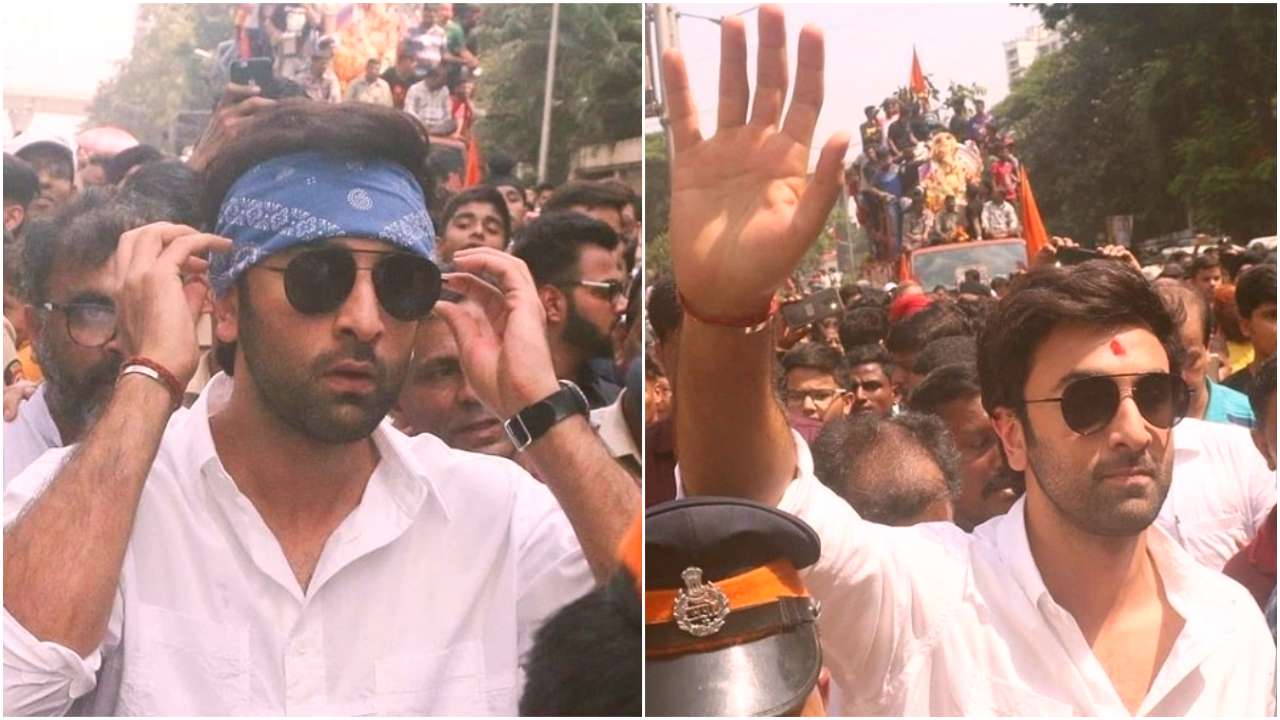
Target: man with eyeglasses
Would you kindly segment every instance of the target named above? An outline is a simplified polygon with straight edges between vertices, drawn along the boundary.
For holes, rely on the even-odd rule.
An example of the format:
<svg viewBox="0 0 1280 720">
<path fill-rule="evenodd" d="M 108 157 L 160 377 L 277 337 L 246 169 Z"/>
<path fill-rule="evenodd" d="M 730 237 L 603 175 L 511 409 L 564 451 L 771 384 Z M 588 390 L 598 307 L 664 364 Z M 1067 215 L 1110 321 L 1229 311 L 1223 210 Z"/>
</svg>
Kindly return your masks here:
<svg viewBox="0 0 1280 720">
<path fill-rule="evenodd" d="M 571 380 L 581 387 L 593 409 L 613 403 L 621 389 L 620 384 L 594 370 L 591 360 L 611 361 L 614 355 L 611 334 L 626 310 L 628 288 L 623 264 L 617 253 L 620 242 L 618 235 L 605 223 L 578 212 L 557 211 L 545 214 L 526 226 L 513 253 L 529 266 L 547 317 L 547 333 L 557 378 Z"/>
<path fill-rule="evenodd" d="M 821 537 L 822 555 L 803 580 L 822 607 L 823 654 L 850 715 L 1268 715 L 1275 712 L 1275 648 L 1254 600 L 1237 584 L 1196 563 L 1162 531 L 1150 528 L 1169 489 L 1174 425 L 1187 410 L 1175 324 L 1142 275 L 1118 262 L 1102 261 L 1031 271 L 996 308 L 978 342 L 982 399 L 1014 469 L 1025 472 L 1026 493 L 1010 510 L 968 532 L 945 522 L 896 529 L 868 523 L 815 478 L 810 450 L 793 435 L 769 387 L 773 338 L 759 330 L 777 306 L 774 296 L 817 237 L 838 195 L 848 136 L 840 133 L 825 144 L 810 179 L 807 159 L 822 101 L 823 35 L 812 25 L 800 31 L 795 93 L 787 114 L 787 37 L 780 8 L 764 5 L 759 11 L 759 76 L 749 117 L 744 22 L 730 16 L 721 24 L 722 69 L 716 134 L 704 140 L 681 55 L 669 50 L 662 59 L 673 137 L 671 253 L 684 308 L 675 406 L 682 481 L 688 495 L 737 496 L 772 504 L 807 521 Z"/>
<path fill-rule="evenodd" d="M 28 297 L 23 316 L 45 379 L 28 399 L 20 405 L 15 420 L 5 422 L 3 475 L 5 484 L 48 450 L 78 443 L 110 398 L 123 357 L 116 333 L 115 281 L 113 264 L 116 241 L 123 232 L 154 219 L 111 191 L 94 188 L 80 195 L 51 219 L 31 221 L 22 250 Z"/>
<path fill-rule="evenodd" d="M 111 399 L 77 449 L 46 454 L 5 488 L 5 714 L 172 715 L 513 715 L 522 686 L 521 660 L 543 620 L 608 576 L 640 498 L 634 484 L 593 436 L 581 392 L 555 379 L 534 283 L 519 260 L 487 247 L 459 251 L 445 277 L 430 259 L 435 239 L 423 193 L 426 130 L 404 113 L 376 105 L 299 103 L 269 107 L 211 154 L 205 198 L 217 234 L 163 222 L 125 232 L 112 261 L 122 362 Z M 407 438 L 386 419 L 403 381 L 418 323 L 435 309 L 457 336 L 467 377 L 487 404 L 505 419 L 514 443 L 548 480 L 541 484 L 507 460 L 452 449 L 430 434 Z M 235 345 L 230 373 L 216 375 L 191 409 L 175 412 L 198 358 L 194 318 L 205 292 L 184 293 L 184 276 L 206 272 L 213 291 L 217 339 Z"/>
</svg>

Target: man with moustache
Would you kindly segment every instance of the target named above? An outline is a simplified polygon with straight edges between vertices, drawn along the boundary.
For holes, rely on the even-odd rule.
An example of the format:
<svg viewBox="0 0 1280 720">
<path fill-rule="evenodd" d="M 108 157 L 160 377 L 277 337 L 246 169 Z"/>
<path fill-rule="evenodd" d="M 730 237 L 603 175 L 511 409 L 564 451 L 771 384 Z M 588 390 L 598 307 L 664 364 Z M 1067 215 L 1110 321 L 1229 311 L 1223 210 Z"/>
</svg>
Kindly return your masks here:
<svg viewBox="0 0 1280 720">
<path fill-rule="evenodd" d="M 614 355 L 610 335 L 625 310 L 627 297 L 626 275 L 617 253 L 619 236 L 605 223 L 578 212 L 558 211 L 545 214 L 526 227 L 513 253 L 529 266 L 547 317 L 547 334 L 557 377 L 574 381 L 583 390 L 592 409 L 611 404 L 621 390 L 620 386 L 596 373 L 589 361 L 599 358 L 610 359 Z"/>
<path fill-rule="evenodd" d="M 664 53 L 663 72 L 673 143 L 670 253 L 685 312 L 675 401 L 682 484 L 689 495 L 736 496 L 770 504 L 804 519 L 821 537 L 821 557 L 802 579 L 822 607 L 823 655 L 850 715 L 1093 715 L 1272 714 L 1275 709 L 1275 649 L 1255 602 L 1241 586 L 1191 560 L 1164 532 L 1151 526 L 1170 487 L 1172 428 L 1185 411 L 1188 396 L 1180 377 L 1175 323 L 1139 271 L 1108 260 L 1031 271 L 997 307 L 978 340 L 982 400 L 1013 468 L 1025 473 L 1027 492 L 1007 513 L 968 533 L 943 522 L 896 529 L 868 523 L 815 478 L 810 452 L 792 433 L 770 387 L 774 342 L 757 328 L 774 313 L 774 296 L 816 240 L 839 193 L 847 135 L 837 135 L 825 144 L 810 180 L 807 159 L 823 96 L 821 31 L 811 25 L 800 32 L 796 86 L 787 115 L 786 33 L 780 8 L 764 5 L 759 12 L 759 76 L 749 120 L 745 25 L 731 16 L 722 22 L 722 66 L 717 134 L 704 139 L 680 52 Z"/>
<path fill-rule="evenodd" d="M 1006 513 L 1024 491 L 1023 478 L 1008 467 L 999 438 L 981 401 L 981 390 L 976 365 L 972 363 L 959 363 L 942 366 L 930 372 L 910 395 L 909 408 L 915 412 L 931 414 L 941 419 L 954 441 L 959 454 L 958 470 L 961 479 L 959 491 L 954 499 L 954 522 L 968 533 L 989 519 Z"/>
<path fill-rule="evenodd" d="M 28 399 L 20 404 L 15 420 L 5 422 L 4 483 L 8 482 L 48 450 L 78 443 L 110 398 L 123 357 L 116 331 L 117 319 L 114 255 L 120 234 L 156 218 L 110 191 L 93 188 L 78 196 L 53 219 L 29 223 L 22 252 L 28 298 L 22 313 L 45 379 Z"/>
<path fill-rule="evenodd" d="M 409 436 L 425 432 L 437 436 L 451 448 L 499 456 L 519 462 L 519 457 L 499 418 L 485 408 L 463 372 L 461 353 L 450 329 L 443 317 L 433 314 L 420 323 L 414 343 L 413 355 L 409 370 L 394 411 L 398 426 Z"/>
<path fill-rule="evenodd" d="M 77 449 L 47 454 L 7 485 L 5 500 L 5 709 L 8 714 L 258 715 L 265 714 L 515 714 L 522 681 L 520 662 L 540 622 L 607 575 L 639 500 L 635 485 L 593 436 L 580 393 L 555 379 L 535 288 L 526 268 L 512 257 L 485 247 L 459 252 L 444 284 L 460 296 L 437 304 L 443 281 L 431 259 L 435 236 L 422 192 L 428 139 L 421 125 L 397 110 L 364 104 L 282 103 L 254 116 L 241 135 L 217 147 L 208 166 L 204 206 L 215 219 L 216 235 L 159 222 L 123 234 L 114 261 L 122 367 L 111 399 Z M 401 389 L 417 325 L 435 307 L 460 339 L 461 361 L 478 393 L 518 430 L 519 447 L 547 479 L 545 486 L 505 459 L 455 451 L 430 434 L 408 439 L 385 419 Z M 184 296 L 184 276 L 206 270 L 214 293 L 217 340 L 235 344 L 231 375 L 215 375 L 191 410 L 175 412 L 198 361 L 195 320 L 204 292 Z"/>
</svg>

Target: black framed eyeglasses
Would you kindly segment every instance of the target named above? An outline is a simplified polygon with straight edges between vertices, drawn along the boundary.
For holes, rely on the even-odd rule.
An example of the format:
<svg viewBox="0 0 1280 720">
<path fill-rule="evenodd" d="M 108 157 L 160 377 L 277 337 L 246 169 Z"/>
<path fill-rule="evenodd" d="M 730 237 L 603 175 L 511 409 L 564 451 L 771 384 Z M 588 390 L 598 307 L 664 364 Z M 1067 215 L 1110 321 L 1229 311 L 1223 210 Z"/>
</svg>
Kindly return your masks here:
<svg viewBox="0 0 1280 720">
<path fill-rule="evenodd" d="M 358 268 L 354 254 L 372 254 L 384 256 L 372 267 L 372 278 L 378 301 L 390 316 L 403 321 L 419 320 L 428 315 L 440 296 L 443 281 L 439 269 L 431 260 L 409 253 L 351 249 L 342 247 L 323 247 L 301 252 L 282 267 L 260 264 L 257 268 L 283 273 L 286 297 L 294 308 L 304 315 L 319 315 L 335 311 L 345 302 L 354 287 Z"/>
<path fill-rule="evenodd" d="M 603 281 L 596 281 L 582 280 L 564 284 L 568 286 L 579 286 L 587 288 L 590 292 L 611 302 L 615 302 L 626 295 L 628 287 L 625 281 L 614 279 Z"/>
<path fill-rule="evenodd" d="M 50 301 L 39 304 L 38 308 L 47 312 L 60 312 L 65 316 L 67 333 L 73 342 L 84 347 L 93 348 L 102 347 L 115 338 L 117 331 L 117 313 L 114 306 L 100 302 L 91 301 L 60 303 Z"/>
<path fill-rule="evenodd" d="M 1103 429 L 1112 421 L 1124 397 L 1132 397 L 1144 419 L 1157 428 L 1170 429 L 1186 415 L 1190 400 L 1190 392 L 1184 381 L 1179 377 L 1167 372 L 1154 372 L 1093 376 L 1077 379 L 1067 384 L 1060 397 L 1026 400 L 1026 404 L 1058 402 L 1065 422 L 1070 429 L 1081 435 L 1090 435 Z M 1124 394 L 1117 378 L 1137 377 L 1128 395 Z"/>
</svg>

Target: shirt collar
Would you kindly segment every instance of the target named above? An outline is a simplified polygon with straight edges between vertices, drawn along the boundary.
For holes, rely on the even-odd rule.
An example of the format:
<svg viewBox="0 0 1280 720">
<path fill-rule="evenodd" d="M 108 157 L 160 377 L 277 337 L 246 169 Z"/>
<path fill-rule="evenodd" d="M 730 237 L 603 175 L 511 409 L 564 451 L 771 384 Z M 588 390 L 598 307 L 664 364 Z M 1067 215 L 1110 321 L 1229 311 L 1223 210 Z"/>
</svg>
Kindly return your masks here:
<svg viewBox="0 0 1280 720">
<path fill-rule="evenodd" d="M 623 413 L 622 402 L 626 391 L 624 389 L 614 402 L 604 407 L 591 411 L 591 424 L 606 447 L 615 458 L 630 456 L 639 459 L 640 452 L 633 439 Z"/>
<path fill-rule="evenodd" d="M 401 513 L 410 518 L 416 516 L 425 500 L 433 499 L 446 521 L 450 518 L 450 512 L 427 467 L 431 463 L 423 461 L 432 453 L 415 452 L 415 441 L 394 428 L 390 420 L 384 417 L 371 436 L 382 459 L 369 482 L 382 482 L 384 491 Z M 220 371 L 211 379 L 191 408 L 193 459 L 206 479 L 224 478 L 231 491 L 240 492 L 219 461 L 212 438 L 209 420 L 211 415 L 223 409 L 230 400 L 234 380 Z"/>
<path fill-rule="evenodd" d="M 1210 603 L 1204 603 L 1205 594 L 1196 592 L 1198 580 L 1195 576 L 1204 571 L 1186 552 L 1154 523 L 1145 530 L 1148 550 L 1170 603 L 1191 629 L 1193 623 L 1198 631 L 1206 623 L 1219 624 L 1225 620 L 1222 613 Z M 1033 605 L 1039 607 L 1043 598 L 1052 600 L 1030 550 L 1025 518 L 1026 495 L 1013 505 L 1009 511 L 974 531 L 979 536 L 989 534 L 1015 581 Z"/>
</svg>

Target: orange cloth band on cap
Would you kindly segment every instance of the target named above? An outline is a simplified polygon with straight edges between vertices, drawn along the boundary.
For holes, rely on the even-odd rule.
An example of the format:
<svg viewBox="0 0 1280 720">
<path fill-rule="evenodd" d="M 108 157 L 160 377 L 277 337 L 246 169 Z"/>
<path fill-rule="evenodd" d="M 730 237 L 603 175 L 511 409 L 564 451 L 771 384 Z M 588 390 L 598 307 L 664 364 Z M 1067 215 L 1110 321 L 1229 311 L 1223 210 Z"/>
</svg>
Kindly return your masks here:
<svg viewBox="0 0 1280 720">
<path fill-rule="evenodd" d="M 641 584 L 642 542 L 642 533 L 643 513 L 641 513 L 629 528 L 618 549 L 618 556 L 622 566 L 630 573 L 638 594 L 642 592 Z"/>
<path fill-rule="evenodd" d="M 779 559 L 764 566 L 724 580 L 710 581 L 727 597 L 731 611 L 774 602 L 781 597 L 808 597 L 807 592 L 796 570 L 787 559 Z M 649 590 L 645 595 L 645 606 L 646 624 L 658 624 L 675 621 L 674 608 L 679 590 L 664 590 Z"/>
</svg>

